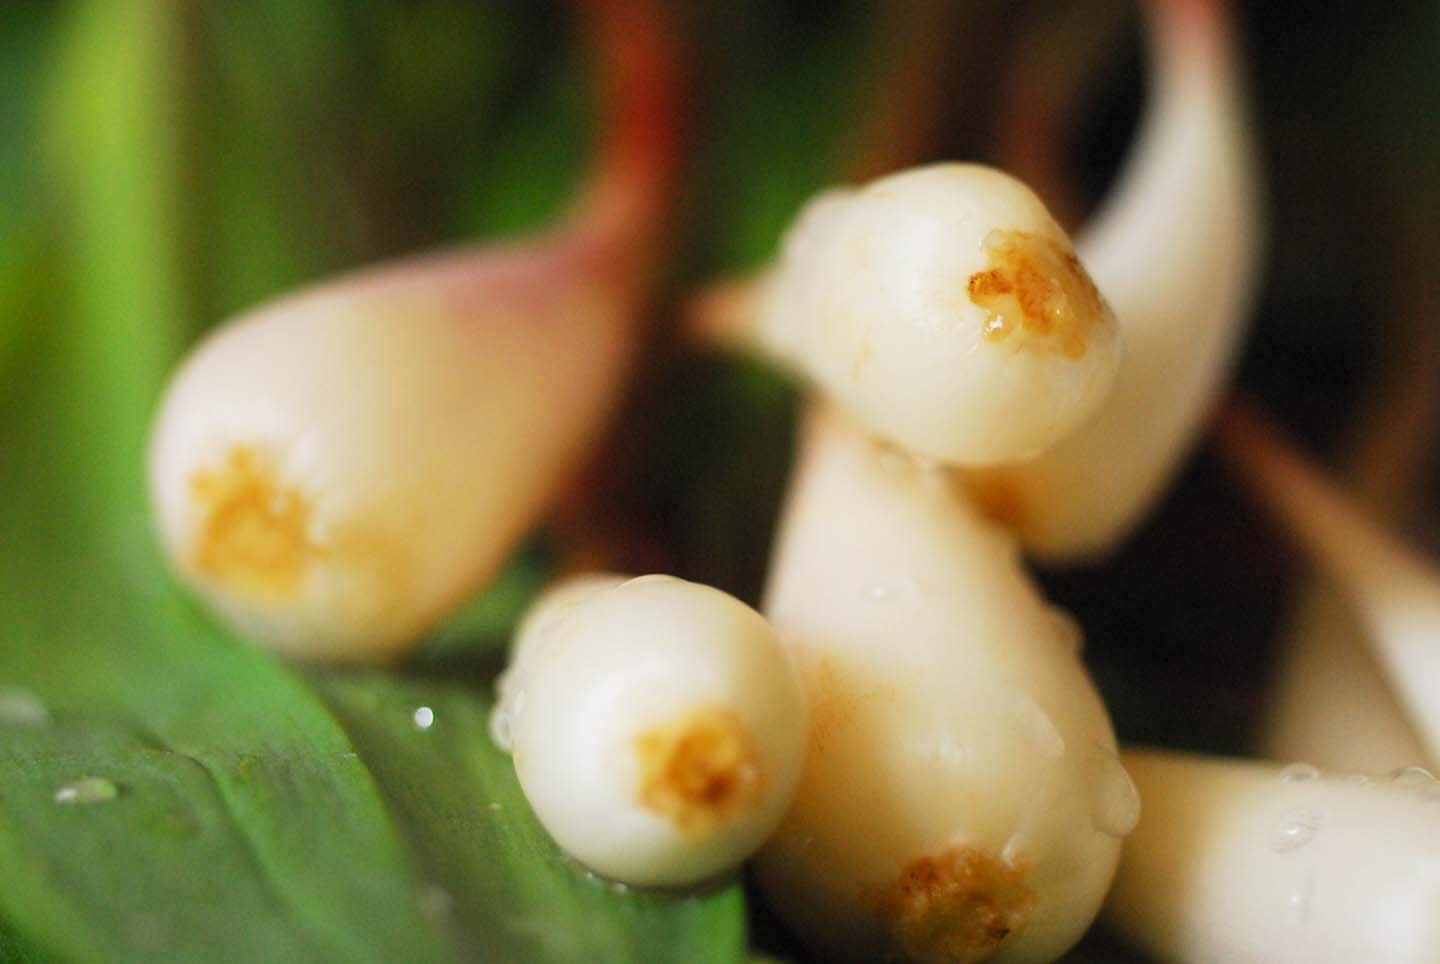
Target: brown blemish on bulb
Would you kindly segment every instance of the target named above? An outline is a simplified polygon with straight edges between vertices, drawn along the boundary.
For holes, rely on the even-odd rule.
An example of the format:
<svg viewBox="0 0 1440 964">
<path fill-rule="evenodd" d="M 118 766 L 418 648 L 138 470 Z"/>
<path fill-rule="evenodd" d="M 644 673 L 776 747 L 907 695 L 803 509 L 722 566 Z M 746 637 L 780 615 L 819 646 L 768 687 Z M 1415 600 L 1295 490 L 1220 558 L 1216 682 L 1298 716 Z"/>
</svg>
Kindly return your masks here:
<svg viewBox="0 0 1440 964">
<path fill-rule="evenodd" d="M 966 286 L 970 301 L 989 312 L 983 331 L 986 341 L 1057 353 L 1074 360 L 1083 356 L 1088 349 L 1092 330 L 1108 311 L 1094 284 L 1072 251 L 1054 241 L 1024 232 L 992 230 L 983 245 L 989 259 L 989 267 L 971 275 Z"/>
<path fill-rule="evenodd" d="M 918 858 L 905 867 L 879 901 L 879 909 L 888 924 L 891 937 L 890 959 L 928 964 L 970 964 L 988 959 L 1009 939 L 1023 930 L 1033 914 L 1034 894 L 1024 881 L 1024 866 L 999 859 L 975 847 L 961 845 L 937 855 Z"/>
<path fill-rule="evenodd" d="M 270 459 L 249 446 L 235 446 L 219 468 L 195 472 L 190 484 L 191 496 L 201 513 L 193 560 L 196 569 L 234 591 L 257 598 L 281 600 L 293 597 L 301 588 L 308 565 L 320 551 L 308 534 L 312 506 L 303 494 L 281 483 Z"/>
<path fill-rule="evenodd" d="M 711 707 L 694 710 L 675 722 L 644 732 L 634 741 L 641 768 L 639 800 L 649 810 L 672 821 L 681 832 L 693 838 L 706 835 L 756 801 L 763 791 L 763 771 L 746 725 L 729 709 Z"/>
</svg>

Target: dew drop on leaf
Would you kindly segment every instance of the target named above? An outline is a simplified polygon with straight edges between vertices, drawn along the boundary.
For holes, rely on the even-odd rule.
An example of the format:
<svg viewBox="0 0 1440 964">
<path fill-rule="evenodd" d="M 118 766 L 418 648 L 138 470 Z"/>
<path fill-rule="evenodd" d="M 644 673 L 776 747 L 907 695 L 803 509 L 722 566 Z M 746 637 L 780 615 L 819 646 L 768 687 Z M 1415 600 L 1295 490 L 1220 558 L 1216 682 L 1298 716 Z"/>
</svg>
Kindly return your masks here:
<svg viewBox="0 0 1440 964">
<path fill-rule="evenodd" d="M 119 794 L 119 788 L 110 780 L 99 777 L 86 777 L 63 785 L 55 791 L 54 799 L 56 803 L 67 805 L 85 805 L 105 802 L 115 799 Z"/>
<path fill-rule="evenodd" d="M 18 687 L 0 686 L 0 725 L 35 727 L 48 725 L 51 719 L 48 707 L 34 694 L 27 690 Z"/>
</svg>

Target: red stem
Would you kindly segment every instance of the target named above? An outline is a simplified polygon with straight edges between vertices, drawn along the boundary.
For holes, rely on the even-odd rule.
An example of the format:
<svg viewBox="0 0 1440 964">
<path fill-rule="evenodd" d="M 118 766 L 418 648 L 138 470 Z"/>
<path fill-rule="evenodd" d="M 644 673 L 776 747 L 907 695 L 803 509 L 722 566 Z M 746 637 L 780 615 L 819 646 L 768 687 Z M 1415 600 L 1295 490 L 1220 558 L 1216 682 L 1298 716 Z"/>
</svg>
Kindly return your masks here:
<svg viewBox="0 0 1440 964">
<path fill-rule="evenodd" d="M 602 138 L 592 170 L 571 222 L 585 225 L 585 233 L 614 242 L 652 247 L 662 227 L 676 179 L 679 158 L 680 96 L 673 40 L 667 20 L 657 0 L 573 0 L 599 73 L 602 96 Z"/>
</svg>

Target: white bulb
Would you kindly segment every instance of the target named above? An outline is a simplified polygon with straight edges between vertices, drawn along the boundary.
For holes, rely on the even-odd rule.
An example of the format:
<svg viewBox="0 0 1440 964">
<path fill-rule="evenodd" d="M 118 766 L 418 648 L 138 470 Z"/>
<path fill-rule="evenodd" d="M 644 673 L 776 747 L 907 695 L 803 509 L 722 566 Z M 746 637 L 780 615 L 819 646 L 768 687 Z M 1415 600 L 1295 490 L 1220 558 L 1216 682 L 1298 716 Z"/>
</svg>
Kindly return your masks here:
<svg viewBox="0 0 1440 964">
<path fill-rule="evenodd" d="M 1015 541 L 973 510 L 945 473 L 916 464 L 867 440 L 831 415 L 813 420 L 782 527 L 764 609 L 794 656 L 810 699 L 810 747 L 795 804 L 757 860 L 760 882 L 781 916 L 832 960 L 1051 961 L 1087 929 L 1111 880 L 1122 838 L 1137 819 L 1139 802 L 1118 758 L 1107 714 L 1077 657 L 1073 627 L 1045 604 L 1020 566 Z"/>
<path fill-rule="evenodd" d="M 647 576 L 617 584 L 612 580 L 562 586 L 541 601 L 517 645 L 517 661 L 508 672 L 497 713 L 505 718 L 517 776 L 540 821 L 564 850 L 603 876 L 634 885 L 680 885 L 698 882 L 739 866 L 770 834 L 791 799 L 806 746 L 803 697 L 778 638 L 758 613 L 719 590 L 665 576 Z"/>
<path fill-rule="evenodd" d="M 962 465 L 986 465 L 1031 457 L 1074 430 L 1098 407 L 1114 379 L 1120 348 L 1115 320 L 1074 254 L 1070 241 L 1029 188 L 1006 174 L 979 165 L 941 164 L 890 175 L 857 190 L 826 192 L 801 214 L 771 275 L 759 336 L 772 352 L 804 372 L 872 431 L 926 457 Z"/>
<path fill-rule="evenodd" d="M 1146 801 L 1146 811 L 1129 843 L 1104 913 L 1107 924 L 1159 960 L 1188 964 L 1228 961 L 1274 964 L 1349 964 L 1362 961 L 1392 964 L 1430 964 L 1440 953 L 1440 785 L 1418 768 L 1376 778 L 1323 774 L 1306 765 L 1284 766 L 1148 751 L 1128 751 L 1124 758 Z"/>
<path fill-rule="evenodd" d="M 437 256 L 346 278 L 266 306 L 222 327 L 189 355 L 174 377 L 152 429 L 149 485 L 161 540 L 175 571 L 241 633 L 291 657 L 352 662 L 390 659 L 493 575 L 578 457 L 612 404 L 632 331 L 625 299 L 594 258 L 542 246 Z M 562 265 L 566 282 L 553 282 Z"/>
</svg>

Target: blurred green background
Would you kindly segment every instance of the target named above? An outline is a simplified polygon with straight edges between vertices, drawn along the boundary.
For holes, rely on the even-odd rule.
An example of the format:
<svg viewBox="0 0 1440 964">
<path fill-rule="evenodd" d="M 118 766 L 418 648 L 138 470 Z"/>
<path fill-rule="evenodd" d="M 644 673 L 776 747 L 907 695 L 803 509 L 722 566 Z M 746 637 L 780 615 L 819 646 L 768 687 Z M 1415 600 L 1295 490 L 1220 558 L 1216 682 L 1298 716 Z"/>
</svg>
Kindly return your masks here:
<svg viewBox="0 0 1440 964">
<path fill-rule="evenodd" d="M 149 538 L 138 469 L 148 418 L 167 370 L 200 332 L 239 309 L 336 270 L 435 245 L 523 233 L 563 212 L 597 135 L 588 66 L 565 5 L 515 0 L 250 0 L 4 0 L 0 10 L 0 961 L 744 960 L 754 947 L 797 961 L 804 956 L 734 880 L 697 895 L 621 894 L 568 864 L 546 841 L 485 732 L 490 680 L 512 621 L 556 562 L 556 539 L 539 531 L 498 583 L 433 638 L 413 667 L 398 673 L 335 673 L 290 669 L 228 637 L 171 586 Z M 944 157 L 1017 164 L 1016 117 L 1054 135 L 1044 163 L 1076 223 L 1103 195 L 1124 155 L 1145 95 L 1142 37 L 1133 5 L 1119 2 L 684 2 L 671 4 L 690 90 L 690 125 L 678 225 L 647 363 L 615 432 L 597 503 L 645 549 L 644 562 L 756 599 L 789 455 L 796 393 L 777 373 L 739 357 L 686 355 L 674 346 L 676 308 L 699 282 L 761 264 L 804 197 L 864 165 L 896 71 L 920 63 L 939 80 L 917 122 L 919 160 Z M 1440 324 L 1440 3 L 1353 6 L 1255 2 L 1237 8 L 1249 67 L 1272 228 L 1267 277 L 1238 379 L 1330 464 L 1352 462 L 1387 410 L 1375 391 L 1398 371 L 1440 372 L 1432 331 Z M 1156 517 L 1106 566 L 1044 576 L 1048 590 L 1087 627 L 1089 658 L 1124 738 L 1224 752 L 1247 751 L 1297 566 L 1202 451 Z M 1440 549 L 1440 476 L 1422 438 L 1399 515 L 1414 541 Z M 85 806 L 57 806 L 56 790 L 84 777 L 109 782 L 115 797 Z M 1139 961 L 1097 934 L 1072 955 L 1075 961 Z M 431 706 L 436 724 L 422 733 L 412 721 L 415 707 Z"/>
</svg>

